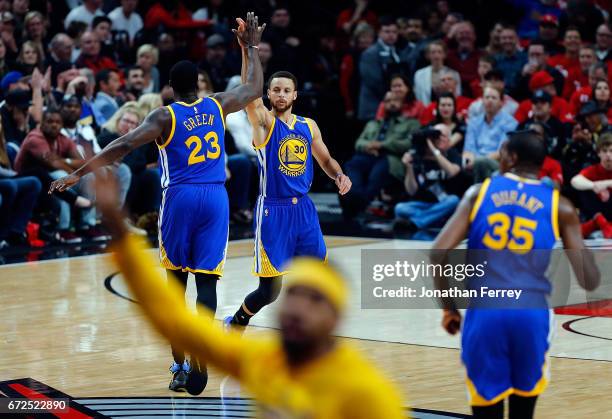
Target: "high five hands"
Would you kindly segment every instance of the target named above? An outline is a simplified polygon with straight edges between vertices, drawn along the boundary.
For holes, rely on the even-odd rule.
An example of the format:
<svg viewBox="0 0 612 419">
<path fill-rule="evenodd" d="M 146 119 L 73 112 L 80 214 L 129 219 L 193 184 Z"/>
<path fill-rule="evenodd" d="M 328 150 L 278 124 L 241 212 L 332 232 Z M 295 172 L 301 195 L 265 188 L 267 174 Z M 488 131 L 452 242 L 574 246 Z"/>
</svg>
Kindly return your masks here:
<svg viewBox="0 0 612 419">
<path fill-rule="evenodd" d="M 236 35 L 238 42 L 242 48 L 257 46 L 261 40 L 261 36 L 266 26 L 265 22 L 261 27 L 258 23 L 258 17 L 252 12 L 247 12 L 246 22 L 241 18 L 235 18 L 238 25 L 238 29 L 232 29 L 232 32 Z"/>
</svg>

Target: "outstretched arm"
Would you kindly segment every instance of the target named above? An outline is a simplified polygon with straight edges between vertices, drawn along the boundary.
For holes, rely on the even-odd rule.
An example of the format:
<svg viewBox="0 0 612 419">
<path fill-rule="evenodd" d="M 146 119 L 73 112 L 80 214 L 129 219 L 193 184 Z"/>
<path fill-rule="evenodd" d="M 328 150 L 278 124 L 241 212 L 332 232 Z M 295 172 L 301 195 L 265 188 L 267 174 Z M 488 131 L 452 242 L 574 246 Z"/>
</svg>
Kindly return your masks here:
<svg viewBox="0 0 612 419">
<path fill-rule="evenodd" d="M 261 97 L 259 97 L 247 105 L 245 109 L 250 123 L 253 129 L 253 144 L 257 147 L 262 146 L 265 142 L 275 116 L 266 108 Z M 246 83 L 249 66 L 248 57 L 248 48 L 238 39 L 242 49 L 242 70 L 241 74 L 242 84 Z M 237 19 L 239 24 L 237 32 L 244 31 L 244 23 L 241 19 Z"/>
<path fill-rule="evenodd" d="M 306 119 L 311 130 L 312 136 L 312 153 L 320 166 L 330 178 L 334 180 L 339 190 L 339 194 L 342 195 L 346 194 L 350 189 L 352 185 L 350 178 L 344 174 L 340 165 L 334 158 L 332 158 L 327 147 L 323 141 L 321 133 L 319 128 L 315 121 L 311 119 Z"/>
<path fill-rule="evenodd" d="M 567 254 L 579 284 L 583 288 L 590 291 L 598 287 L 600 280 L 600 274 L 591 251 L 585 247 L 582 237 L 579 220 L 575 209 L 572 203 L 564 197 L 560 196 L 558 208 L 558 221 L 560 233 Z"/>
<path fill-rule="evenodd" d="M 155 110 L 150 113 L 141 125 L 132 131 L 118 138 L 107 145 L 102 151 L 71 174 L 55 181 L 50 186 L 49 193 L 56 191 L 63 191 L 75 185 L 79 181 L 82 176 L 96 169 L 107 165 L 119 160 L 134 149 L 144 144 L 154 141 L 159 137 L 167 135 L 171 121 L 171 115 L 167 108 L 163 107 Z"/>
<path fill-rule="evenodd" d="M 263 88 L 263 73 L 257 49 L 262 33 L 265 28 L 265 24 L 260 27 L 258 24 L 258 18 L 252 11 L 247 14 L 246 28 L 242 31 L 233 30 L 239 38 L 241 45 L 245 45 L 247 50 L 246 54 L 248 65 L 248 69 L 246 73 L 246 82 L 227 92 L 218 93 L 212 96 L 219 101 L 225 115 L 241 110 L 250 102 L 262 96 Z"/>
</svg>

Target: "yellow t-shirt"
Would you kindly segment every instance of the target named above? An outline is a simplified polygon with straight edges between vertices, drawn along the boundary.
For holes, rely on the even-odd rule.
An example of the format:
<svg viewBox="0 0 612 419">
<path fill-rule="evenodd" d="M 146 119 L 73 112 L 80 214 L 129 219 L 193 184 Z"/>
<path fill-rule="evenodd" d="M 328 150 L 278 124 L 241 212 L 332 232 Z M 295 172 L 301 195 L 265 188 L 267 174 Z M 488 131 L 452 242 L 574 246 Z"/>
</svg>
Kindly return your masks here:
<svg viewBox="0 0 612 419">
<path fill-rule="evenodd" d="M 182 290 L 174 281 L 166 281 L 154 267 L 155 263 L 134 238 L 128 236 L 114 245 L 114 259 L 136 297 L 158 331 L 176 346 L 203 359 L 239 380 L 258 402 L 260 409 L 258 417 L 281 419 L 374 419 L 378 418 L 391 419 L 405 418 L 399 393 L 378 371 L 353 348 L 341 343 L 324 356 L 300 368 L 289 368 L 279 338 L 242 338 L 235 332 L 225 333 L 204 316 L 198 316 L 186 307 Z"/>
</svg>

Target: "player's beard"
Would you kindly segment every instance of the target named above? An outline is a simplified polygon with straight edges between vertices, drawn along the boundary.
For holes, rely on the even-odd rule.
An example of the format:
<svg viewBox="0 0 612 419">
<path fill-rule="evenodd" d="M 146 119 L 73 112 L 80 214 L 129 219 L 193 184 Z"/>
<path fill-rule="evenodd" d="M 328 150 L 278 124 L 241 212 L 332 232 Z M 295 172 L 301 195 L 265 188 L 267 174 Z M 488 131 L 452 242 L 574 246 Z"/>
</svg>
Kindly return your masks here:
<svg viewBox="0 0 612 419">
<path fill-rule="evenodd" d="M 294 364 L 298 364 L 302 361 L 311 357 L 314 350 L 315 352 L 316 342 L 312 341 L 299 341 L 283 339 L 282 341 L 284 350 L 289 361 Z"/>
<path fill-rule="evenodd" d="M 272 105 L 272 106 L 276 113 L 282 113 L 286 111 L 292 107 L 293 103 L 293 101 L 285 101 L 285 104 L 283 105 L 279 105 L 279 100 Z"/>
</svg>

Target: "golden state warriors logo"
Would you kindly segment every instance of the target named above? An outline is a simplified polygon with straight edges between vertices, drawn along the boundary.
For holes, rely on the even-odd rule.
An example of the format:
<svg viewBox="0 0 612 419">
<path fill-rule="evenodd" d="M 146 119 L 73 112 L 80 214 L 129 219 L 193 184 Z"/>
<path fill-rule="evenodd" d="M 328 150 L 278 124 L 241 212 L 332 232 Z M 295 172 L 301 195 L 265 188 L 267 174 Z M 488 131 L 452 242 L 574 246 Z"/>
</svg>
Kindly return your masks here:
<svg viewBox="0 0 612 419">
<path fill-rule="evenodd" d="M 304 138 L 300 136 L 288 136 L 281 141 L 278 153 L 279 163 L 280 161 L 279 169 L 282 173 L 288 176 L 295 177 L 302 175 L 306 169 L 306 163 L 308 159 L 308 141 Z"/>
</svg>

